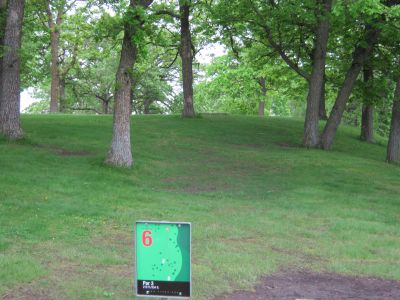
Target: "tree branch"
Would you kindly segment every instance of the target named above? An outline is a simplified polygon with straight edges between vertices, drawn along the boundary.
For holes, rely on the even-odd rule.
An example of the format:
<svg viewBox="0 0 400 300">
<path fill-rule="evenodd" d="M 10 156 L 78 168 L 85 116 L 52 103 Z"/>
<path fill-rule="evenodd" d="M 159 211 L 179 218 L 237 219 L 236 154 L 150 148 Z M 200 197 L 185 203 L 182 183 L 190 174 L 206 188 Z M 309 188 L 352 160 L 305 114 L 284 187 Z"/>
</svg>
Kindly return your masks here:
<svg viewBox="0 0 400 300">
<path fill-rule="evenodd" d="M 270 28 L 267 24 L 261 24 L 256 22 L 252 22 L 255 23 L 262 28 L 271 47 L 277 52 L 290 68 L 294 70 L 297 74 L 304 78 L 308 81 L 310 80 L 310 74 L 307 73 L 299 67 L 299 65 L 292 61 L 290 57 L 286 54 L 281 45 L 276 42 L 272 34 L 272 32 Z M 264 19 L 258 10 L 254 5 L 253 0 L 249 0 L 252 5 L 253 10 L 262 21 Z"/>
<path fill-rule="evenodd" d="M 168 15 L 175 19 L 180 19 L 180 15 L 175 13 L 175 12 L 165 9 L 163 10 L 159 10 L 155 12 L 155 15 Z"/>
<path fill-rule="evenodd" d="M 179 51 L 177 51 L 175 56 L 173 60 L 167 67 L 162 67 L 161 65 L 161 68 L 166 69 L 168 69 L 172 67 L 172 66 L 176 61 L 179 55 Z"/>
<path fill-rule="evenodd" d="M 76 111 L 92 111 L 98 114 L 103 114 L 94 108 L 92 108 L 86 107 L 88 108 L 82 107 L 69 107 L 69 109 Z"/>
<path fill-rule="evenodd" d="M 268 26 L 264 25 L 263 28 L 267 38 L 272 48 L 277 52 L 278 52 L 281 57 L 291 69 L 292 69 L 298 74 L 302 77 L 308 80 L 310 79 L 310 75 L 300 68 L 298 64 L 294 63 L 285 52 L 282 48 L 281 45 L 277 44 L 274 40 L 271 32 Z"/>
</svg>

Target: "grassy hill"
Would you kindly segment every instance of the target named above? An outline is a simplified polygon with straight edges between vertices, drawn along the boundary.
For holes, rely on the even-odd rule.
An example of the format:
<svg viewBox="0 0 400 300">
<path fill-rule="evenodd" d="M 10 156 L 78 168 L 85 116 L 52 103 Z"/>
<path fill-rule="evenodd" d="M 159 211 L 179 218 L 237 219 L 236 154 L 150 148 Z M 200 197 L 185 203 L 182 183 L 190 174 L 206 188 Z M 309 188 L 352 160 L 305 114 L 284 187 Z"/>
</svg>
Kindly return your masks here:
<svg viewBox="0 0 400 300">
<path fill-rule="evenodd" d="M 370 146 L 357 140 L 358 132 L 355 128 L 343 128 L 339 132 L 333 152 L 298 148 L 302 134 L 302 122 L 290 119 L 224 116 L 206 116 L 192 120 L 184 120 L 176 116 L 151 116 L 133 117 L 132 128 L 135 166 L 132 170 L 111 168 L 102 164 L 111 139 L 112 118 L 108 116 L 30 116 L 21 118 L 27 139 L 16 144 L 0 140 L 0 296 L 67 299 L 133 299 L 133 232 L 134 222 L 139 219 L 193 222 L 193 274 L 195 299 L 209 299 L 218 294 L 235 289 L 251 289 L 261 275 L 272 273 L 280 269 L 301 269 L 400 279 L 400 168 L 386 164 L 384 140 Z"/>
</svg>

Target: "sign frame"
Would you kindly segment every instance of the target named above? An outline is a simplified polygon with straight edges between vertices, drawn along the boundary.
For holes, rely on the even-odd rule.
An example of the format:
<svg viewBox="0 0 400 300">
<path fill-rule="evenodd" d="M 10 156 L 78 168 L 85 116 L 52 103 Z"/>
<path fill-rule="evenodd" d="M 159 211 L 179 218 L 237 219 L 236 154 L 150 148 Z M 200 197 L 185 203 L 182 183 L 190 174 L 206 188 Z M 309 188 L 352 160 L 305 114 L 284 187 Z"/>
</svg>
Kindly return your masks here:
<svg viewBox="0 0 400 300">
<path fill-rule="evenodd" d="M 192 299 L 192 222 L 163 221 L 139 220 L 135 222 L 134 231 L 134 244 L 135 266 L 135 284 L 134 282 L 135 290 L 135 296 L 138 297 L 144 298 L 179 299 Z M 137 223 L 152 224 L 174 224 L 189 225 L 189 231 L 190 235 L 189 240 L 189 251 L 190 273 L 189 281 L 190 289 L 190 297 L 184 296 L 178 296 L 146 295 L 138 294 L 138 267 L 137 261 L 138 263 L 137 246 L 138 241 L 137 232 Z"/>
</svg>

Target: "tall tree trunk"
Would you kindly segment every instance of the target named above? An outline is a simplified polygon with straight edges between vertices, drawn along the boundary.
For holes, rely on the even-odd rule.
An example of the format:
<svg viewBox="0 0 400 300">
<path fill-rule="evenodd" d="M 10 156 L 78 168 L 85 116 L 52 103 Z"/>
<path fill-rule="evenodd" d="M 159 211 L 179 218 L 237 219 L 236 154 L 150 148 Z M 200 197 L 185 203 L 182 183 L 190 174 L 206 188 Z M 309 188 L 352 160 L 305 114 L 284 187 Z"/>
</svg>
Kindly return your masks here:
<svg viewBox="0 0 400 300">
<path fill-rule="evenodd" d="M 50 4 L 50 0 L 48 0 L 47 12 L 48 18 L 48 25 L 50 30 L 51 46 L 51 90 L 50 109 L 50 113 L 55 113 L 59 111 L 60 87 L 60 75 L 59 58 L 60 36 L 60 27 L 62 23 L 62 9 L 59 9 L 57 13 L 56 21 L 54 22 Z"/>
<path fill-rule="evenodd" d="M 143 103 L 144 107 L 143 112 L 145 114 L 150 114 L 150 107 L 151 101 L 147 99 L 145 99 Z"/>
<path fill-rule="evenodd" d="M 20 61 L 19 52 L 21 47 L 22 29 L 22 25 L 25 0 L 13 0 L 8 3 L 7 17 L 3 43 L 5 52 L 2 61 L 2 65 L 1 69 L 2 73 L 0 85 L 0 103 L 0 132 L 10 139 L 19 139 L 23 137 L 23 133 L 20 124 Z"/>
<path fill-rule="evenodd" d="M 103 104 L 103 113 L 105 114 L 109 114 L 109 101 L 104 101 Z"/>
<path fill-rule="evenodd" d="M 326 120 L 328 119 L 326 111 L 326 103 L 325 90 L 325 86 L 326 82 L 325 73 L 324 76 L 324 80 L 322 84 L 321 94 L 319 104 L 319 119 L 322 120 Z"/>
<path fill-rule="evenodd" d="M 303 145 L 306 147 L 316 147 L 319 143 L 319 122 L 320 104 L 321 96 L 324 91 L 323 85 L 324 85 L 325 64 L 329 34 L 330 25 L 329 21 L 329 17 L 332 7 L 332 0 L 318 0 L 316 5 L 320 6 L 317 10 L 317 14 L 319 22 L 316 31 L 316 35 L 313 56 L 313 65 L 311 77 L 309 81 L 309 89 L 307 99 L 307 106 L 304 127 Z"/>
<path fill-rule="evenodd" d="M 180 54 L 182 62 L 182 71 L 183 87 L 184 105 L 182 115 L 184 117 L 194 117 L 195 115 L 193 101 L 193 71 L 192 67 L 193 61 L 192 46 L 192 42 L 190 30 L 189 16 L 190 12 L 190 0 L 179 0 L 180 10 L 181 36 Z"/>
<path fill-rule="evenodd" d="M 109 108 L 110 98 L 108 94 L 109 93 L 105 93 L 103 96 L 103 98 L 101 98 L 102 102 L 102 108 L 103 114 L 108 114 L 109 112 Z"/>
<path fill-rule="evenodd" d="M 266 80 L 266 78 L 264 77 L 260 77 L 258 83 L 259 81 L 260 87 L 261 85 L 261 90 L 262 100 L 259 101 L 259 116 L 264 116 L 265 114 L 265 105 L 267 93 Z"/>
<path fill-rule="evenodd" d="M 0 0 L 0 45 L 3 45 L 3 42 L 5 30 L 6 25 L 7 13 L 7 0 Z"/>
<path fill-rule="evenodd" d="M 369 143 L 374 143 L 374 136 L 373 131 L 374 125 L 374 106 L 370 104 L 365 104 L 365 102 L 362 106 L 361 130 L 361 132 L 360 139 Z"/>
<path fill-rule="evenodd" d="M 366 39 L 367 47 L 357 46 L 353 54 L 353 62 L 346 75 L 343 83 L 339 91 L 333 108 L 324 129 L 321 140 L 321 147 L 325 150 L 329 150 L 331 149 L 336 132 L 339 125 L 348 100 L 356 80 L 372 49 L 377 40 L 380 33 L 379 29 L 368 26 Z"/>
<path fill-rule="evenodd" d="M 60 81 L 59 91 L 60 95 L 60 112 L 65 112 L 66 108 L 65 90 L 65 78 L 61 78 Z"/>
<path fill-rule="evenodd" d="M 371 105 L 371 100 L 369 99 L 370 95 L 369 96 L 370 88 L 368 87 L 364 91 L 364 99 L 362 107 L 361 130 L 360 139 L 367 142 L 372 143 L 374 142 L 373 130 L 374 126 L 374 107 L 372 103 Z M 364 73 L 363 71 L 364 78 L 364 82 L 368 85 L 368 82 L 373 79 L 373 69 L 369 66 L 364 66 Z"/>
<path fill-rule="evenodd" d="M 116 85 L 114 111 L 113 132 L 111 148 L 110 148 L 106 162 L 112 165 L 130 167 L 133 165 L 133 161 L 131 149 L 130 132 L 131 101 L 130 97 L 131 93 L 131 87 L 132 83 L 131 72 L 136 60 L 137 52 L 137 46 L 132 43 L 132 38 L 136 30 L 129 24 L 125 24 L 124 36 L 119 65 L 116 76 Z"/>
<path fill-rule="evenodd" d="M 138 29 L 137 26 L 142 26 L 143 21 L 141 20 L 139 15 L 135 15 L 135 22 L 127 20 L 124 26 L 124 37 L 121 52 L 120 60 L 116 76 L 116 84 L 114 109 L 113 132 L 111 146 L 106 159 L 106 163 L 117 166 L 130 167 L 133 165 L 133 161 L 131 148 L 130 129 L 131 104 L 132 82 L 132 69 L 136 61 L 137 51 L 137 46 L 134 42 L 134 37 Z M 134 10 L 139 6 L 146 8 L 152 3 L 152 0 L 140 0 L 142 1 L 130 0 L 130 8 Z"/>
<path fill-rule="evenodd" d="M 400 78 L 397 81 L 393 102 L 392 114 L 391 125 L 388 144 L 387 147 L 387 162 L 394 162 L 399 161 L 400 157 Z"/>
<path fill-rule="evenodd" d="M 7 0 L 0 0 L 0 85 L 2 81 L 2 73 L 3 57 L 4 39 L 7 17 Z M 2 99 L 1 92 L 1 88 L 0 90 L 0 107 L 1 105 Z"/>
<path fill-rule="evenodd" d="M 75 65 L 77 60 L 78 44 L 75 44 L 73 49 L 72 52 L 72 58 L 70 62 L 70 63 L 64 65 L 64 68 L 59 68 L 58 77 L 59 75 L 59 111 L 63 113 L 64 112 L 66 111 L 67 105 L 66 101 L 65 94 L 66 79 L 69 72 Z M 60 14 L 61 16 L 61 11 Z"/>
</svg>

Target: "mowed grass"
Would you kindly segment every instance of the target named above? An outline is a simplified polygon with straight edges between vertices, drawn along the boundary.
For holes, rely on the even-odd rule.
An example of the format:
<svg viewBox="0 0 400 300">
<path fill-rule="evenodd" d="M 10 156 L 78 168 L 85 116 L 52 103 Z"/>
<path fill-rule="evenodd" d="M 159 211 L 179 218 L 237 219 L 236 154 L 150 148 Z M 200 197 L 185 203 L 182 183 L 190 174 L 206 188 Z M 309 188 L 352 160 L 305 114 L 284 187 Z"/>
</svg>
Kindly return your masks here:
<svg viewBox="0 0 400 300">
<path fill-rule="evenodd" d="M 215 295 L 237 289 L 252 289 L 261 276 L 282 269 L 303 269 L 321 272 L 333 272 L 364 276 L 373 276 L 400 280 L 400 167 L 385 164 L 385 140 L 372 145 L 357 141 L 358 129 L 341 128 L 332 152 L 299 148 L 302 134 L 302 121 L 289 119 L 225 116 L 204 116 L 190 121 L 176 116 L 145 116 L 132 118 L 132 138 L 135 166 L 132 170 L 112 168 L 103 164 L 111 138 L 112 117 L 108 116 L 22 116 L 26 139 L 15 144 L 0 139 L 0 295 L 8 299 L 22 297 L 60 299 L 134 299 L 134 224 L 136 220 L 190 221 L 193 225 L 193 285 L 194 299 L 212 299 Z"/>
</svg>

